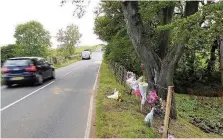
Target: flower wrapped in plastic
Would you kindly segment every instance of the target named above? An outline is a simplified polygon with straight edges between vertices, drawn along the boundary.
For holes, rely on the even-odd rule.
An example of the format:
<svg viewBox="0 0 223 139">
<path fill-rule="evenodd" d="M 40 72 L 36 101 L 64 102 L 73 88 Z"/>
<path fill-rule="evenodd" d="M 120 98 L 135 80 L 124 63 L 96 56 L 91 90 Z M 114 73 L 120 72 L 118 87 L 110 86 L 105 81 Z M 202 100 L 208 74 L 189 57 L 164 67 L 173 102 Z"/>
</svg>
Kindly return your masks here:
<svg viewBox="0 0 223 139">
<path fill-rule="evenodd" d="M 147 101 L 149 104 L 155 104 L 159 99 L 159 98 L 156 93 L 156 90 L 151 90 L 148 96 Z"/>
</svg>

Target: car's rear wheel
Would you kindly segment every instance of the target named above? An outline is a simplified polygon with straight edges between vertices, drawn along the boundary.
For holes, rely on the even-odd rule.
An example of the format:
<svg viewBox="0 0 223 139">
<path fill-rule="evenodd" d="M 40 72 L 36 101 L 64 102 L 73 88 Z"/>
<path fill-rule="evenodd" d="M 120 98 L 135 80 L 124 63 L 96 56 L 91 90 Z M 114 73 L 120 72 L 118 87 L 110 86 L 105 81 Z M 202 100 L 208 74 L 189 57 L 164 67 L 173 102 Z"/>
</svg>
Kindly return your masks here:
<svg viewBox="0 0 223 139">
<path fill-rule="evenodd" d="M 39 85 L 43 84 L 43 76 L 40 74 L 38 74 L 36 75 L 37 79 L 36 84 Z"/>
</svg>

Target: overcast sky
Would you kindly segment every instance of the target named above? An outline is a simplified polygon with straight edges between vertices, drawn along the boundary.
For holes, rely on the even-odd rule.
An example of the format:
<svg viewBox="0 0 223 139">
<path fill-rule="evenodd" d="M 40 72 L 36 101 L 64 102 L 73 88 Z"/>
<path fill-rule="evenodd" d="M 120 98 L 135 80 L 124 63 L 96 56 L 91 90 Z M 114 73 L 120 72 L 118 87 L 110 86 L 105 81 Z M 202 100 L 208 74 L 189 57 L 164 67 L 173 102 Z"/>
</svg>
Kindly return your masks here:
<svg viewBox="0 0 223 139">
<path fill-rule="evenodd" d="M 80 31 L 83 35 L 80 41 L 81 41 L 80 45 L 93 45 L 102 43 L 94 33 L 93 31 L 94 23 L 94 16 L 93 11 L 98 4 L 100 0 L 92 0 L 88 8 L 86 15 L 82 19 L 78 19 L 74 17 L 72 13 L 73 13 L 74 7 L 71 3 L 67 4 L 62 7 L 60 5 L 60 0 L 1 0 L 0 3 L 0 46 L 15 43 L 14 34 L 16 25 L 19 24 L 24 23 L 31 20 L 35 20 L 40 22 L 50 32 L 51 36 L 55 36 L 57 32 L 60 28 L 65 28 L 69 24 L 73 23 L 79 26 Z M 54 38 L 52 39 L 53 47 L 56 47 L 57 43 Z"/>
</svg>

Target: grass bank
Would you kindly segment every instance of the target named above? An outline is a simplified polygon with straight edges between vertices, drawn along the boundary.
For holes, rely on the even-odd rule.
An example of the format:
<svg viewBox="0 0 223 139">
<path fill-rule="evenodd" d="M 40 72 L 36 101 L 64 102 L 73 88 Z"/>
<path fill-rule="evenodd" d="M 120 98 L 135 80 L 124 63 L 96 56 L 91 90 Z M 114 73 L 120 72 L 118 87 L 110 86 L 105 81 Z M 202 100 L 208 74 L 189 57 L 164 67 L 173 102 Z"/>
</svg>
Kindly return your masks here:
<svg viewBox="0 0 223 139">
<path fill-rule="evenodd" d="M 176 100 L 178 113 L 178 117 L 182 118 L 186 122 L 190 124 L 191 125 L 192 124 L 200 128 L 198 129 L 203 131 L 203 135 L 199 137 L 218 137 L 223 138 L 223 97 L 211 97 L 191 96 L 183 94 L 177 94 L 176 96 Z"/>
<path fill-rule="evenodd" d="M 144 121 L 144 115 L 139 112 L 140 107 L 139 106 L 139 102 L 136 97 L 137 96 L 127 94 L 128 90 L 126 90 L 123 86 L 116 82 L 115 76 L 114 76 L 108 68 L 107 64 L 103 62 L 101 66 L 100 78 L 99 87 L 97 94 L 96 101 L 96 134 L 97 138 L 152 138 L 153 136 L 152 130 L 145 125 L 143 119 Z M 107 96 L 113 94 L 113 90 L 116 88 L 121 92 L 123 96 L 123 101 L 121 102 L 112 99 L 108 99 Z"/>
<path fill-rule="evenodd" d="M 98 45 L 94 46 L 85 46 L 77 47 L 75 51 L 75 54 L 79 54 L 86 49 L 89 49 L 93 52 L 101 49 L 103 47 L 101 45 Z"/>
<path fill-rule="evenodd" d="M 171 120 L 170 126 L 169 127 L 170 131 L 169 129 L 170 134 L 171 134 L 179 138 L 223 138 L 223 106 L 222 97 L 215 98 L 213 97 L 203 97 L 193 96 L 182 94 L 176 94 L 176 105 L 178 116 L 178 120 Z M 157 130 L 161 125 L 163 123 L 163 119 L 155 117 L 154 120 L 153 131 L 155 135 L 156 138 L 162 137 L 158 134 Z"/>
<path fill-rule="evenodd" d="M 153 124 L 152 128 L 146 127 L 143 121 L 145 116 L 140 111 L 139 105 L 140 103 L 138 99 L 133 95 L 127 95 L 128 90 L 118 83 L 116 81 L 115 77 L 112 73 L 108 68 L 106 63 L 103 63 L 101 69 L 99 87 L 96 99 L 96 137 L 99 138 L 158 138 L 162 136 L 158 133 L 158 129 L 163 123 L 163 118 L 155 117 L 154 118 Z M 171 120 L 169 128 L 169 133 L 173 135 L 178 138 L 223 138 L 221 134 L 223 125 L 223 101 L 222 103 L 223 98 L 213 98 L 192 96 L 183 94 L 176 94 L 176 101 L 178 116 L 178 120 Z M 122 94 L 124 99 L 123 102 L 120 102 L 112 99 L 108 99 L 107 96 L 113 93 L 114 88 L 117 88 Z M 214 131 L 209 133 L 208 131 Z"/>
<path fill-rule="evenodd" d="M 71 60 L 66 60 L 66 62 L 60 64 L 56 64 L 53 66 L 57 69 L 61 67 L 67 66 L 80 60 L 81 60 L 81 57 L 77 57 Z"/>
</svg>

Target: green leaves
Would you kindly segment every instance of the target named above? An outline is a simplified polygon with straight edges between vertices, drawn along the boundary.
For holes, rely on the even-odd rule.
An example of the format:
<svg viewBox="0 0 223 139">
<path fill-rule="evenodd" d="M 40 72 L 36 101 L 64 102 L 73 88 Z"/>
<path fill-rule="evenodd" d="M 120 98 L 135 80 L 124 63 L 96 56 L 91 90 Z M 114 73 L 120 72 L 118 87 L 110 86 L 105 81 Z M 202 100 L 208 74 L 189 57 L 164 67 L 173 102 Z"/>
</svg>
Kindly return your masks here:
<svg viewBox="0 0 223 139">
<path fill-rule="evenodd" d="M 158 53 L 164 47 L 159 47 L 159 44 L 163 45 L 167 43 L 167 52 L 173 46 L 181 42 L 186 47 L 177 71 L 180 75 L 177 77 L 181 77 L 189 84 L 201 79 L 202 81 L 207 65 L 206 61 L 208 61 L 210 54 L 211 45 L 218 35 L 222 34 L 223 30 L 223 2 L 214 3 L 205 5 L 199 8 L 198 13 L 197 10 L 191 9 L 189 10 L 197 12 L 185 18 L 185 9 L 184 7 L 187 2 L 152 1 L 151 1 L 139 1 L 139 12 L 141 15 L 146 36 L 148 36 L 148 41 L 152 44 L 152 48 Z M 140 62 L 133 48 L 130 40 L 127 35 L 122 9 L 119 2 L 107 2 L 102 2 L 102 10 L 100 10 L 104 15 L 96 18 L 94 31 L 99 37 L 101 39 L 108 42 L 106 49 L 105 55 L 107 59 L 111 59 L 117 62 L 120 62 L 129 69 L 137 71 L 137 66 L 131 66 L 134 65 L 138 65 Z M 169 11 L 171 14 L 171 6 L 175 7 L 173 14 L 173 18 L 164 11 Z M 163 38 L 169 38 L 165 43 L 160 43 Z M 164 33 L 169 34 L 165 36 L 161 34 Z M 169 19 L 171 23 L 168 23 Z"/>
<path fill-rule="evenodd" d="M 16 52 L 17 46 L 13 44 L 8 44 L 10 45 L 0 47 L 1 49 L 1 64 L 6 60 L 9 58 L 11 58 L 15 56 L 16 54 Z"/>
<path fill-rule="evenodd" d="M 14 36 L 16 39 L 17 48 L 16 53 L 17 56 L 41 56 L 45 57 L 47 54 L 48 49 L 50 46 L 50 35 L 48 31 L 44 29 L 42 24 L 36 21 L 31 21 L 26 23 L 18 25 L 16 28 L 16 30 Z"/>
<path fill-rule="evenodd" d="M 100 16 L 95 19 L 95 25 L 94 32 L 98 35 L 101 40 L 109 42 L 112 38 L 112 36 L 115 36 L 118 31 L 123 28 L 125 28 L 125 24 L 123 15 L 121 7 L 120 2 L 111 2 L 107 1 L 109 2 L 102 2 L 101 7 L 103 10 L 104 16 Z"/>
<path fill-rule="evenodd" d="M 115 2 L 105 1 L 107 2 L 102 2 L 101 7 L 104 14 L 103 16 L 100 16 L 95 19 L 95 25 L 94 32 L 98 35 L 101 40 L 108 42 L 108 45 L 106 46 L 105 55 L 105 59 L 110 60 L 112 60 L 118 62 L 122 65 L 126 67 L 127 69 L 139 74 L 141 74 L 140 64 L 141 64 L 139 59 L 133 47 L 131 42 L 128 37 L 126 28 L 123 14 L 120 2 Z"/>
<path fill-rule="evenodd" d="M 81 33 L 80 35 L 79 30 L 77 26 L 73 24 L 70 25 L 68 25 L 65 30 L 61 29 L 58 32 L 56 36 L 57 40 L 57 41 L 61 43 L 61 44 L 58 46 L 62 49 L 66 56 L 72 55 L 73 54 L 75 50 L 75 46 L 78 42 L 81 37 Z"/>
</svg>

